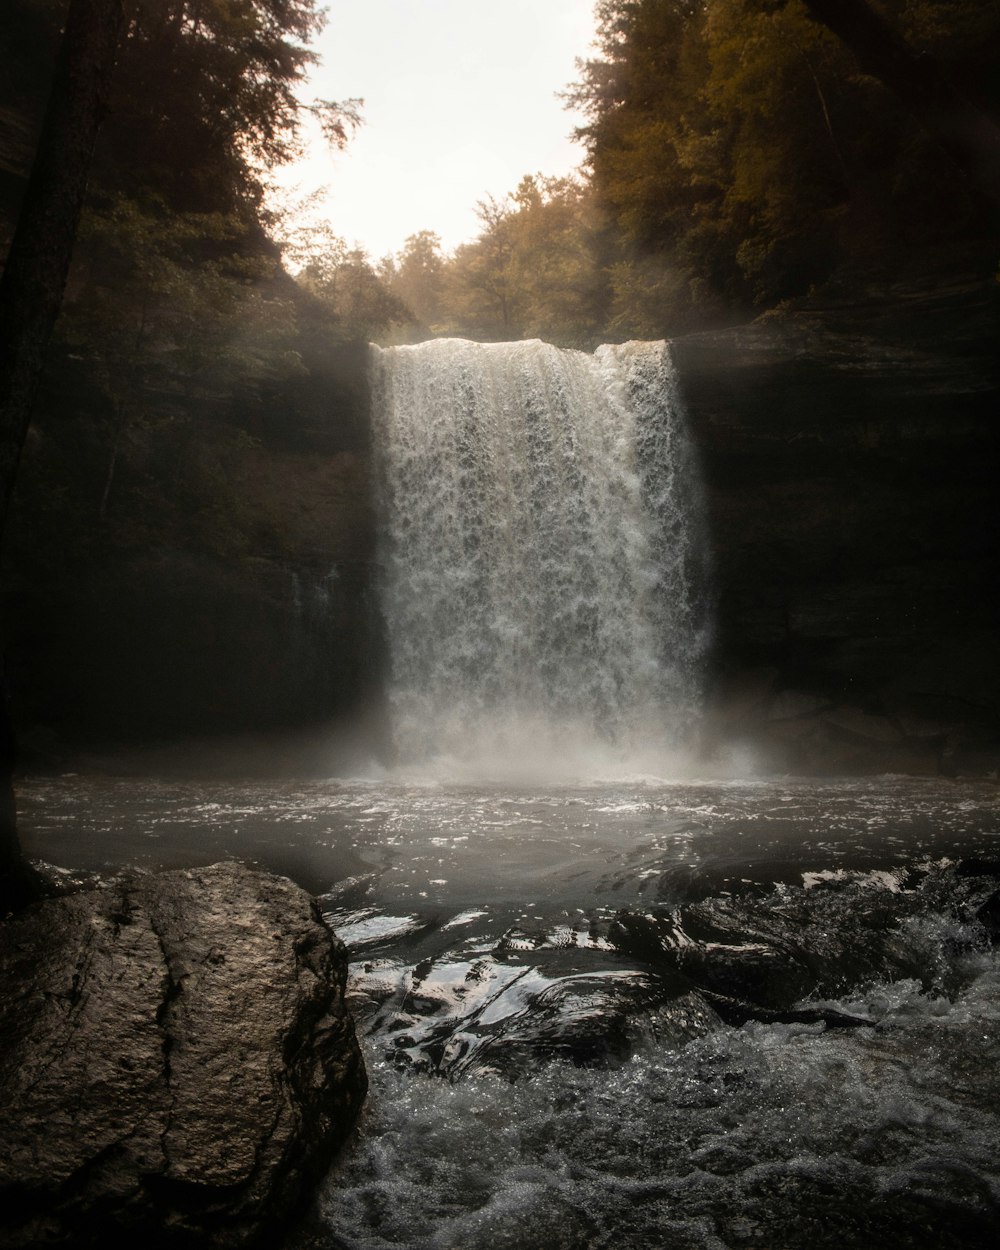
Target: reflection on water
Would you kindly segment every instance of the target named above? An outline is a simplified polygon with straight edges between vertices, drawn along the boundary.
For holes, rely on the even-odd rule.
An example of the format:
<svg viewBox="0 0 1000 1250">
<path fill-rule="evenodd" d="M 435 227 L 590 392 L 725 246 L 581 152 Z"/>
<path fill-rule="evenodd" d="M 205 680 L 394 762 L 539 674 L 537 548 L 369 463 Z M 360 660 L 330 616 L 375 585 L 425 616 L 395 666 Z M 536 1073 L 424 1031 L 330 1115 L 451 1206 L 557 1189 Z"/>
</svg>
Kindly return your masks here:
<svg viewBox="0 0 1000 1250">
<path fill-rule="evenodd" d="M 996 789 L 993 785 L 894 778 L 817 782 L 801 780 L 662 783 L 651 781 L 542 789 L 404 784 L 381 781 L 190 783 L 70 777 L 25 781 L 18 794 L 26 853 L 68 867 L 101 872 L 126 864 L 147 867 L 194 865 L 230 857 L 254 860 L 293 877 L 318 894 L 355 874 L 371 876 L 369 905 L 379 910 L 404 905 L 426 911 L 475 907 L 618 908 L 646 900 L 713 892 L 741 879 L 796 882 L 804 871 L 890 866 L 902 860 L 989 852 L 996 832 Z"/>
<path fill-rule="evenodd" d="M 652 782 L 528 789 L 359 781 L 295 784 L 156 783 L 68 777 L 27 783 L 19 796 L 27 852 L 81 874 L 241 857 L 287 873 L 313 890 L 352 951 L 351 997 L 367 1050 L 373 1092 L 357 1142 L 335 1173 L 297 1247 L 767 1247 L 993 1247 L 999 1234 L 1000 970 L 992 943 L 1000 926 L 1000 857 L 995 786 L 888 778 L 858 781 Z"/>
</svg>

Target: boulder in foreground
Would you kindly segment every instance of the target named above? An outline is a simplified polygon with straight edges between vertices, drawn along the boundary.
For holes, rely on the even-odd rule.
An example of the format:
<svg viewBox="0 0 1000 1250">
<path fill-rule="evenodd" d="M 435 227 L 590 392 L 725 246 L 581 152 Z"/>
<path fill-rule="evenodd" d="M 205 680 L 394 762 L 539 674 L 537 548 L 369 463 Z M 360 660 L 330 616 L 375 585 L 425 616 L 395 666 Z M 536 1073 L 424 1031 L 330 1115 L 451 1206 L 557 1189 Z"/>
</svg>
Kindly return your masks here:
<svg viewBox="0 0 1000 1250">
<path fill-rule="evenodd" d="M 347 961 L 342 944 L 327 929 L 308 895 L 292 883 L 233 863 L 155 875 L 38 903 L 0 928 L 0 1246 L 129 1244 L 238 1247 L 259 1243 L 302 1204 L 353 1126 L 367 1086 L 363 1063 L 343 995 Z"/>
</svg>

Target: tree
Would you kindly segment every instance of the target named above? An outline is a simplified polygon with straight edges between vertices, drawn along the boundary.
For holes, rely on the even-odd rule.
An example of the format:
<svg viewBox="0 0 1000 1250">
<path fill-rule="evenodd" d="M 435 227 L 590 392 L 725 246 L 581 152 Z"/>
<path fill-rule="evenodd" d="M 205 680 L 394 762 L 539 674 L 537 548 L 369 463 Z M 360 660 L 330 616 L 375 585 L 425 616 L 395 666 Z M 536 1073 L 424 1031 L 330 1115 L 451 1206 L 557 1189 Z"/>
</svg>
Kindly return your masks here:
<svg viewBox="0 0 1000 1250">
<path fill-rule="evenodd" d="M 516 311 L 511 269 L 513 254 L 512 222 L 513 210 L 509 204 L 490 195 L 477 204 L 476 213 L 483 228 L 476 240 L 457 249 L 448 273 L 449 307 L 452 316 L 463 329 L 477 338 L 504 340 L 520 337 L 516 324 Z"/>
<path fill-rule="evenodd" d="M 703 34 L 706 6 L 686 0 L 601 0 L 596 9 L 599 57 L 579 64 L 582 79 L 566 93 L 567 102 L 585 112 L 590 122 L 577 132 L 585 147 L 598 201 L 613 213 L 626 242 L 641 247 L 658 246 L 665 237 L 678 234 L 700 203 L 718 193 L 710 184 L 692 185 L 685 172 L 685 153 L 693 137 L 708 127 L 699 99 L 707 72 Z"/>
<path fill-rule="evenodd" d="M 112 120 L 103 137 L 97 173 L 101 181 L 137 200 L 155 194 L 175 211 L 235 213 L 253 221 L 263 201 L 263 171 L 285 161 L 297 151 L 297 128 L 305 110 L 317 111 L 332 139 L 342 143 L 357 118 L 357 101 L 303 103 L 299 97 L 301 81 L 315 58 L 308 46 L 326 20 L 315 0 L 128 0 L 128 25 L 114 91 Z"/>
<path fill-rule="evenodd" d="M 600 222 L 591 197 L 582 183 L 573 178 L 547 178 L 540 175 L 526 175 L 508 200 L 513 211 L 508 225 L 511 241 L 509 279 L 521 337 L 540 337 L 564 346 L 589 347 L 599 341 L 605 309 L 606 283 L 601 252 Z"/>
<path fill-rule="evenodd" d="M 587 114 L 582 130 L 596 208 L 607 216 L 611 243 L 604 256 L 613 292 L 609 328 L 613 333 L 674 333 L 774 305 L 826 281 L 838 267 L 902 262 L 937 246 L 991 246 L 994 228 L 979 199 L 956 184 L 946 147 L 997 203 L 1000 169 L 996 62 L 1000 39 L 1000 8 L 970 0 L 880 0 L 879 11 L 862 0 L 609 0 L 599 0 L 598 55 L 580 66 L 580 79 L 567 98 Z M 846 49 L 848 37 L 865 73 Z M 942 146 L 926 138 L 924 129 L 942 138 Z"/>
<path fill-rule="evenodd" d="M 596 208 L 608 218 L 615 244 L 608 260 L 614 294 L 612 317 L 616 331 L 649 324 L 650 312 L 659 307 L 660 333 L 684 328 L 695 298 L 690 284 L 696 280 L 737 301 L 744 295 L 733 241 L 726 237 L 717 209 L 725 193 L 729 145 L 726 127 L 718 124 L 706 104 L 705 93 L 711 69 L 705 27 L 712 7 L 689 0 L 601 0 L 597 7 L 599 56 L 578 64 L 581 80 L 567 92 L 567 101 L 587 115 L 588 123 L 577 132 L 585 147 Z M 632 295 L 639 296 L 645 310 L 634 319 L 628 311 Z"/>
<path fill-rule="evenodd" d="M 94 146 L 108 106 L 109 87 L 124 17 L 121 0 L 70 0 L 62 48 L 34 164 L 0 285 L 0 478 L 0 526 L 5 519 L 47 347 L 62 301 L 89 176 Z"/>
<path fill-rule="evenodd" d="M 303 202 L 291 205 L 284 211 L 280 232 L 283 262 L 295 272 L 298 288 L 314 299 L 326 326 L 326 333 L 342 340 L 379 339 L 392 327 L 412 320 L 412 316 L 394 289 L 395 267 L 390 256 L 376 267 L 362 247 L 349 247 L 344 238 L 336 234 L 328 218 L 312 216 L 314 196 Z"/>
<path fill-rule="evenodd" d="M 853 53 L 862 69 L 885 84 L 930 133 L 934 134 L 959 168 L 969 175 L 995 209 L 1000 209 L 1000 124 L 995 113 L 981 104 L 943 71 L 943 67 L 934 59 L 915 55 L 901 36 L 864 0 L 803 0 L 812 18 L 835 33 Z"/>
<path fill-rule="evenodd" d="M 433 327 L 441 321 L 443 308 L 445 259 L 442 253 L 440 236 L 431 231 L 422 230 L 406 238 L 403 249 L 395 256 L 390 280 L 392 292 L 410 311 L 413 320 L 427 327 Z"/>
<path fill-rule="evenodd" d="M 172 428 L 223 410 L 239 387 L 296 365 L 287 344 L 290 305 L 278 293 L 277 248 L 267 236 L 263 197 L 267 168 L 296 151 L 298 123 L 306 112 L 316 115 L 330 139 L 341 144 L 358 118 L 357 102 L 300 101 L 301 81 L 313 57 L 307 45 L 324 20 L 315 0 L 71 0 L 60 63 L 42 141 L 4 280 L 0 367 L 0 409 L 5 424 L 0 456 L 4 508 L 9 499 L 45 344 L 63 296 L 69 252 L 89 171 L 89 221 L 84 253 L 114 262 L 102 271 L 79 251 L 71 282 L 72 308 L 63 328 L 61 370 L 66 370 L 66 349 L 76 346 L 94 421 L 87 428 L 107 435 L 105 473 L 86 495 L 94 516 L 113 499 L 128 431 L 176 418 L 171 409 L 180 389 L 190 401 Z M 4 25 L 36 36 L 33 47 L 45 48 L 44 28 L 55 34 L 63 5 L 55 0 L 5 0 Z M 188 450 L 227 444 L 242 433 L 227 415 L 188 440 Z M 10 809 L 0 849 L 0 875 L 10 882 L 18 854 Z M 254 322 L 252 332 L 231 333 L 237 307 Z M 109 71 L 118 32 L 121 48 L 115 77 Z M 109 115 L 95 144 L 99 120 Z"/>
<path fill-rule="evenodd" d="M 241 254 L 244 232 L 239 220 L 219 214 L 172 214 L 146 209 L 120 195 L 85 214 L 81 234 L 82 256 L 74 278 L 83 295 L 67 301 L 59 331 L 70 351 L 86 360 L 88 373 L 108 402 L 105 470 L 94 496 L 99 522 L 105 520 L 119 462 L 130 431 L 157 426 L 191 424 L 211 413 L 236 385 L 296 369 L 294 312 L 285 300 L 262 298 L 261 283 L 275 271 L 275 261 Z"/>
<path fill-rule="evenodd" d="M 850 164 L 858 146 L 847 147 L 850 128 L 841 121 L 854 94 L 837 44 L 807 20 L 800 4 L 763 4 L 756 0 L 718 0 L 710 9 L 704 30 L 707 69 L 704 92 L 713 137 L 707 151 L 694 148 L 686 163 L 694 178 L 708 174 L 720 191 L 700 229 L 691 230 L 684 242 L 685 252 L 714 285 L 724 274 L 719 249 L 730 249 L 740 274 L 721 285 L 727 295 L 747 295 L 757 304 L 768 305 L 826 278 L 836 257 L 839 224 L 854 191 Z"/>
<path fill-rule="evenodd" d="M 0 285 L 0 528 L 5 521 L 48 345 L 63 296 L 98 131 L 104 117 L 124 13 L 121 0 L 70 0 L 63 39 L 35 161 Z M 17 837 L 12 785 L 14 740 L 4 699 L 0 729 L 0 906 L 18 903 L 27 888 Z"/>
</svg>

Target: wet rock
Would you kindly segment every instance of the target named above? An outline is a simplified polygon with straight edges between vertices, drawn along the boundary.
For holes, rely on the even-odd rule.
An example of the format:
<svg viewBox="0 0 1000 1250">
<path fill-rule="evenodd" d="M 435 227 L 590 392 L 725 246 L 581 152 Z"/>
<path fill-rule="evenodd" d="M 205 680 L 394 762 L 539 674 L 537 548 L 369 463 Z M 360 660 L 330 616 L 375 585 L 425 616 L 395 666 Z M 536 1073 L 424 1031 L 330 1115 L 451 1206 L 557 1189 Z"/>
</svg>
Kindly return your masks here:
<svg viewBox="0 0 1000 1250">
<path fill-rule="evenodd" d="M 822 1023 L 826 1028 L 841 1029 L 872 1027 L 873 1023 L 870 1018 L 851 1015 L 842 1011 L 823 1008 L 810 1008 L 779 1010 L 765 1008 L 742 999 L 734 999 L 708 991 L 702 991 L 702 996 L 723 1022 L 737 1027 L 751 1020 L 768 1024 L 776 1023 L 813 1025 Z"/>
<path fill-rule="evenodd" d="M 995 945 L 1000 943 L 1000 891 L 997 891 L 980 907 L 976 914 L 977 921 L 984 927 L 991 943 Z"/>
<path fill-rule="evenodd" d="M 928 973 L 923 951 L 906 937 L 906 922 L 930 904 L 943 874 L 917 875 L 912 882 L 890 873 L 880 882 L 847 874 L 843 880 L 831 880 L 805 888 L 785 887 L 766 897 L 715 898 L 643 914 L 624 910 L 617 915 L 608 934 L 615 949 L 661 971 L 667 968 L 682 974 L 728 1024 L 750 1019 L 810 1023 L 822 1019 L 829 1025 L 853 1025 L 860 1022 L 850 1018 L 833 1020 L 811 1012 L 793 1010 L 797 1002 L 813 994 L 836 995 L 859 983 L 882 977 L 925 979 Z"/>
<path fill-rule="evenodd" d="M 648 914 L 620 913 L 612 927 L 611 938 L 618 950 L 643 959 L 658 968 L 668 966 L 682 973 L 692 985 L 731 999 L 753 1001 L 772 1009 L 788 1005 L 809 991 L 810 971 L 800 950 L 764 934 L 744 916 L 735 918 L 727 914 L 725 907 L 696 904 L 673 913 Z"/>
<path fill-rule="evenodd" d="M 435 1061 L 433 1070 L 452 1079 L 472 1073 L 499 1073 L 512 1080 L 537 1070 L 539 1064 L 556 1060 L 582 1067 L 609 1068 L 625 1063 L 637 1049 L 654 1041 L 677 1047 L 718 1027 L 719 1017 L 703 997 L 671 978 L 627 973 L 600 972 L 592 974 L 580 973 L 547 983 L 541 978 L 518 1006 L 516 987 L 442 1031 L 443 1046 L 423 1048 Z"/>
<path fill-rule="evenodd" d="M 0 1012 L 0 1248 L 51 1245 L 243 1246 L 259 1243 L 305 1199 L 350 1131 L 367 1087 L 363 1064 L 344 1000 L 345 949 L 322 923 L 309 896 L 290 882 L 230 863 L 197 870 L 138 877 L 118 885 L 44 901 L 0 928 L 0 970 L 5 990 Z"/>
<path fill-rule="evenodd" d="M 887 718 L 883 716 L 872 715 L 857 708 L 841 707 L 827 713 L 823 718 L 826 724 L 851 739 L 869 740 L 875 742 L 899 743 L 901 736 L 900 729 Z"/>
<path fill-rule="evenodd" d="M 971 856 L 961 860 L 955 867 L 956 876 L 977 878 L 982 877 L 1000 877 L 1000 860 Z"/>
<path fill-rule="evenodd" d="M 772 721 L 787 720 L 795 720 L 808 717 L 831 710 L 829 699 L 794 690 L 785 690 L 776 695 L 771 701 L 767 713 L 768 719 Z"/>
</svg>

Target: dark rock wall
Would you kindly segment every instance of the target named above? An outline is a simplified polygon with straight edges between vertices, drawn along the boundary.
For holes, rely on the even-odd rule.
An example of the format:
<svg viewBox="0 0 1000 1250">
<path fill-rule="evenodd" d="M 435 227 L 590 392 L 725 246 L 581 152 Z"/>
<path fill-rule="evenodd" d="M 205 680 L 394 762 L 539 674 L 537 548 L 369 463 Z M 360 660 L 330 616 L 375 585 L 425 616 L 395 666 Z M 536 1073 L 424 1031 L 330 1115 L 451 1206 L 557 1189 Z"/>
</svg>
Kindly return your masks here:
<svg viewBox="0 0 1000 1250">
<path fill-rule="evenodd" d="M 78 568 L 71 562 L 48 575 L 17 567 L 3 589 L 7 675 L 25 759 L 30 767 L 91 751 L 225 735 L 282 733 L 347 721 L 360 729 L 370 753 L 381 748 L 379 624 L 371 581 L 374 526 L 371 484 L 365 345 L 331 348 L 323 372 L 290 396 L 275 396 L 261 409 L 273 424 L 231 462 L 231 476 L 247 516 L 260 519 L 261 543 L 234 556 L 169 543 L 112 547 Z"/>
<path fill-rule="evenodd" d="M 705 747 L 745 743 L 764 765 L 801 771 L 907 770 L 988 774 L 997 770 L 1000 735 L 1000 647 L 998 641 L 997 419 L 1000 413 L 999 286 L 973 279 L 883 288 L 798 305 L 743 327 L 679 338 L 672 346 L 706 481 L 717 618 Z M 28 758 L 45 759 L 52 738 L 80 747 L 312 727 L 338 721 L 376 753 L 386 740 L 381 690 L 383 643 L 373 582 L 374 516 L 364 348 L 360 346 L 331 358 L 326 388 L 286 398 L 296 415 L 282 438 L 280 395 L 268 408 L 275 423 L 239 467 L 249 505 L 272 518 L 285 549 L 236 560 L 168 548 L 140 551 L 39 591 L 7 590 L 10 675 Z"/>
<path fill-rule="evenodd" d="M 106 742 L 155 739 L 195 732 L 204 734 L 273 729 L 318 721 L 351 709 L 366 679 L 364 649 L 367 626 L 367 583 L 354 566 L 345 567 L 331 559 L 325 573 L 263 558 L 230 563 L 222 559 L 168 550 L 137 554 L 50 589 L 30 607 L 39 613 L 24 621 L 12 655 L 18 660 L 16 698 L 30 709 L 33 721 Z"/>
<path fill-rule="evenodd" d="M 997 422 L 1000 418 L 999 321 L 997 284 L 972 279 L 933 288 L 892 286 L 840 301 L 808 302 L 745 327 L 676 339 L 673 348 L 706 479 L 718 606 L 710 736 L 744 740 L 774 766 L 812 771 L 905 769 L 989 773 L 1000 764 L 1000 652 L 998 636 Z"/>
</svg>

